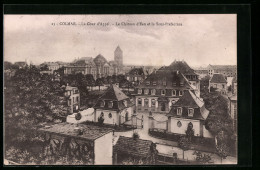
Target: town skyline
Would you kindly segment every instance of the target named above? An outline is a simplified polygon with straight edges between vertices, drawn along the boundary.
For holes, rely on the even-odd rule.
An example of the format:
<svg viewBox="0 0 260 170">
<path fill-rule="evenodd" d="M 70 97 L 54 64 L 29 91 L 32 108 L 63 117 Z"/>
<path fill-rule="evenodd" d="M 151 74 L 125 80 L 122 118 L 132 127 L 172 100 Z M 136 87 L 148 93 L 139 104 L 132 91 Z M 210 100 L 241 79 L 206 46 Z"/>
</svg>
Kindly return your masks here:
<svg viewBox="0 0 260 170">
<path fill-rule="evenodd" d="M 176 59 L 180 61 L 185 60 L 191 67 L 207 65 L 209 64 L 216 65 L 236 65 L 236 15 L 219 15 L 157 15 L 118 15 L 106 15 L 101 16 L 93 15 L 77 15 L 73 16 L 63 15 L 38 15 L 34 16 L 28 15 L 4 15 L 4 61 L 14 62 L 19 61 L 27 61 L 37 65 L 46 61 L 53 62 L 58 61 L 71 62 L 75 59 L 85 57 L 95 57 L 99 54 L 103 55 L 108 61 L 113 60 L 113 55 L 115 48 L 119 45 L 123 51 L 124 65 L 146 65 L 159 66 L 168 65 Z M 81 26 L 67 26 L 61 25 L 52 27 L 51 23 L 59 23 L 60 21 L 87 22 L 87 21 L 96 22 L 110 22 L 114 21 L 132 23 L 140 21 L 145 22 L 166 22 L 180 23 L 183 25 L 171 27 L 169 26 L 157 27 L 148 26 L 144 27 L 124 26 L 116 26 L 112 25 L 107 27 L 101 26 L 85 27 Z"/>
</svg>

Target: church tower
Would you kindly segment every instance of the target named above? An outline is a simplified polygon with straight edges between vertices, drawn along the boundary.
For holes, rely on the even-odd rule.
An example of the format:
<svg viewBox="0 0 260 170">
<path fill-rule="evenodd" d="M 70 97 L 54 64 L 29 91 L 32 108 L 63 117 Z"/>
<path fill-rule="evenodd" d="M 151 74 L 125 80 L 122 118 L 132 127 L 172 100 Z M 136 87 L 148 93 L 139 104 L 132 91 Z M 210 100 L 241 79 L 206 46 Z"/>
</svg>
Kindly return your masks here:
<svg viewBox="0 0 260 170">
<path fill-rule="evenodd" d="M 118 45 L 114 52 L 114 60 L 118 65 L 118 66 L 122 67 L 123 65 L 123 52 L 119 46 Z"/>
</svg>

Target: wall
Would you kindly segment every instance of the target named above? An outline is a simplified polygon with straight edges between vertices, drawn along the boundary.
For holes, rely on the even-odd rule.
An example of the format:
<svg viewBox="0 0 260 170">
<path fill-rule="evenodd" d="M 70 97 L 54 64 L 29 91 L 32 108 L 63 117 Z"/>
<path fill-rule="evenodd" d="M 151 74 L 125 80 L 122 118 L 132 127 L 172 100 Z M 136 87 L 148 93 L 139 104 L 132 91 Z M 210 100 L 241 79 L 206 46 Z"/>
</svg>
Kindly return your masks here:
<svg viewBox="0 0 260 170">
<path fill-rule="evenodd" d="M 112 153 L 113 147 L 112 143 L 113 137 L 112 132 L 109 133 L 95 140 L 94 147 L 94 151 L 95 155 L 94 164 L 97 165 L 112 165 Z"/>
<path fill-rule="evenodd" d="M 185 132 L 187 129 L 189 121 L 190 122 L 193 124 L 194 134 L 195 136 L 200 135 L 198 136 L 202 135 L 200 133 L 200 121 L 198 120 L 187 119 L 177 118 L 172 117 L 170 123 L 171 123 L 170 128 L 170 132 L 175 133 L 182 134 L 186 134 Z M 177 124 L 178 121 L 180 121 L 182 125 L 181 127 L 178 127 Z"/>
<path fill-rule="evenodd" d="M 104 110 L 97 109 L 96 112 L 96 120 L 94 121 L 98 122 L 98 118 L 100 115 L 102 111 L 104 114 L 104 123 L 107 124 L 112 124 L 112 125 L 116 123 L 117 125 L 119 124 L 118 119 L 118 113 L 116 111 Z M 112 115 L 111 119 L 110 117 L 109 119 L 109 113 L 113 114 Z"/>
</svg>

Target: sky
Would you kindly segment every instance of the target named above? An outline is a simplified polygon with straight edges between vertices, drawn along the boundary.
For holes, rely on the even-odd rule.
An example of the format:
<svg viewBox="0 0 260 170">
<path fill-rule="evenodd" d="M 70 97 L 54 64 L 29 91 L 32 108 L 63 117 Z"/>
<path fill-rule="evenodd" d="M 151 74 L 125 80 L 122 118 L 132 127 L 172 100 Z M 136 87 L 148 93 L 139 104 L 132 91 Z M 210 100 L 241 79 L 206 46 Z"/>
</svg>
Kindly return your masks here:
<svg viewBox="0 0 260 170">
<path fill-rule="evenodd" d="M 114 59 L 114 51 L 119 44 L 123 52 L 123 61 L 125 65 L 152 65 L 157 66 L 168 65 L 175 60 L 184 60 L 191 66 L 207 66 L 208 64 L 229 65 L 235 65 L 237 62 L 237 29 L 236 14 L 183 14 L 179 15 L 175 14 L 150 15 L 4 15 L 4 61 L 14 62 L 19 61 L 25 61 L 35 64 L 39 64 L 49 61 L 56 61 L 71 62 L 75 59 L 83 57 L 95 57 L 100 53 L 109 61 Z M 140 21 L 147 25 L 139 25 Z M 102 25 L 97 24 L 102 22 Z M 74 23 L 77 25 L 70 25 Z"/>
</svg>

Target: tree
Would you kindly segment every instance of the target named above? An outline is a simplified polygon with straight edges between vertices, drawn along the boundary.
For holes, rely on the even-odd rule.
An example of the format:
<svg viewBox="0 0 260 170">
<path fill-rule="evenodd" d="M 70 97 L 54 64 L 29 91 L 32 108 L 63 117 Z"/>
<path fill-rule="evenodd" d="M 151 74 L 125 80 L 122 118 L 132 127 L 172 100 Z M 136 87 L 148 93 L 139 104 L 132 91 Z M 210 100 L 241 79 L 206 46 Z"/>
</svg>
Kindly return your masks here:
<svg viewBox="0 0 260 170">
<path fill-rule="evenodd" d="M 48 71 L 49 69 L 47 64 L 44 64 L 40 66 L 40 70 L 43 71 Z"/>
<path fill-rule="evenodd" d="M 188 150 L 190 147 L 190 143 L 188 138 L 183 136 L 181 137 L 180 138 L 178 142 L 178 146 L 183 150 L 183 160 L 184 158 L 184 151 Z"/>
<path fill-rule="evenodd" d="M 190 142 L 191 142 L 193 137 L 194 137 L 194 131 L 192 123 L 190 122 L 188 125 L 186 132 L 186 135 L 189 141 Z"/>
<path fill-rule="evenodd" d="M 217 154 L 220 156 L 221 160 L 221 165 L 222 163 L 222 159 L 224 159 L 228 156 L 229 150 L 228 145 L 227 147 L 226 143 L 223 143 L 216 145 Z"/>
<path fill-rule="evenodd" d="M 103 82 L 101 78 L 97 78 L 96 82 L 95 83 L 96 86 L 99 86 L 99 92 L 100 90 L 100 86 L 104 85 L 103 84 Z"/>
<path fill-rule="evenodd" d="M 92 74 L 87 74 L 86 76 L 87 86 L 92 87 L 95 85 L 95 80 Z"/>
<path fill-rule="evenodd" d="M 12 69 L 12 65 L 14 65 L 10 62 L 6 61 L 4 63 L 4 70 L 7 70 Z"/>
<path fill-rule="evenodd" d="M 200 162 L 201 163 L 205 163 L 203 164 L 208 163 L 209 163 L 209 162 L 211 159 L 211 155 L 210 154 L 206 154 L 202 155 L 203 154 L 199 151 L 194 151 L 193 155 L 196 155 L 196 161 Z"/>
</svg>

